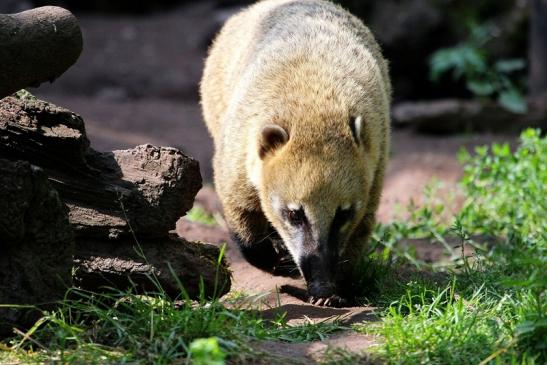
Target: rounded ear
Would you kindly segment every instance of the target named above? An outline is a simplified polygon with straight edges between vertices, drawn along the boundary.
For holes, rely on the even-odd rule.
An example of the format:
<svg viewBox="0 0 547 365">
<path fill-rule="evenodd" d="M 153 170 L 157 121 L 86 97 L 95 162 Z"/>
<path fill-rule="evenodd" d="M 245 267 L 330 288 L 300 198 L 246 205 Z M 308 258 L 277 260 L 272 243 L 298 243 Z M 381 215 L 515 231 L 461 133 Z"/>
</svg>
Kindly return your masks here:
<svg viewBox="0 0 547 365">
<path fill-rule="evenodd" d="M 262 128 L 259 138 L 258 150 L 259 158 L 264 159 L 267 154 L 282 146 L 288 142 L 289 138 L 288 133 L 281 127 L 277 125 L 273 124 L 268 124 Z"/>
</svg>

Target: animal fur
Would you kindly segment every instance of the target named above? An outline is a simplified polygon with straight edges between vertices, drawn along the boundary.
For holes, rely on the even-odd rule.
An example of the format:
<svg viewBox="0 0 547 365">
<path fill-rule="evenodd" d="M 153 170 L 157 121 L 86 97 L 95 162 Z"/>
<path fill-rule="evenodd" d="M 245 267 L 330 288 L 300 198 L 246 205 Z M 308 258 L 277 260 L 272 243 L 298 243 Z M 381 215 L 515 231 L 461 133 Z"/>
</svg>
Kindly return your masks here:
<svg viewBox="0 0 547 365">
<path fill-rule="evenodd" d="M 391 89 L 386 61 L 372 35 L 361 21 L 340 7 L 323 0 L 265 0 L 257 3 L 230 18 L 216 38 L 208 56 L 201 85 L 201 94 L 204 117 L 215 144 L 214 168 L 216 188 L 222 202 L 226 220 L 248 261 L 263 269 L 271 270 L 279 259 L 279 251 L 268 238 L 274 233 L 278 233 L 307 281 L 309 294 L 320 299 L 336 294 L 335 278 L 354 265 L 368 239 L 375 221 L 389 147 L 389 109 Z M 295 224 L 295 214 L 304 216 L 305 224 Z"/>
</svg>

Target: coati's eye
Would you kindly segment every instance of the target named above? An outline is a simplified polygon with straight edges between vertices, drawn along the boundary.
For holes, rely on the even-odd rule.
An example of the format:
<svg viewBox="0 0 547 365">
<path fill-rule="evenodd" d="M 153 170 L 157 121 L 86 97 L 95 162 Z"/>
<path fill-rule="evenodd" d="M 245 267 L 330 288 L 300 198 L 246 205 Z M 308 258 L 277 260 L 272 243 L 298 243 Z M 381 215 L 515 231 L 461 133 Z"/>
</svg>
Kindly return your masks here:
<svg viewBox="0 0 547 365">
<path fill-rule="evenodd" d="M 303 208 L 301 208 L 297 210 L 291 209 L 287 210 L 287 219 L 290 223 L 290 224 L 294 226 L 298 226 L 302 225 L 307 222 L 306 221 L 306 216 L 304 211 Z"/>
</svg>

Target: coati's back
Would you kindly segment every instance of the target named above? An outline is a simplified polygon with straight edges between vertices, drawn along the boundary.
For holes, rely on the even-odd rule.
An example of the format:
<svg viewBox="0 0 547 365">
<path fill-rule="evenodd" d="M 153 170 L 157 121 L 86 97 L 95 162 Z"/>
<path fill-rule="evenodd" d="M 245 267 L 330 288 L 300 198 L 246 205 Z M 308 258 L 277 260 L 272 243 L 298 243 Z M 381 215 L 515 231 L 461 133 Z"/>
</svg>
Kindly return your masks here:
<svg viewBox="0 0 547 365">
<path fill-rule="evenodd" d="M 229 104 L 244 93 L 253 78 L 268 70 L 275 70 L 276 66 L 295 58 L 299 52 L 304 56 L 310 55 L 310 51 L 322 57 L 336 56 L 332 66 L 340 66 L 339 72 L 346 72 L 364 65 L 355 65 L 352 61 L 353 56 L 364 49 L 370 52 L 372 56 L 380 67 L 386 95 L 391 95 L 387 66 L 382 56 L 378 45 L 369 31 L 359 20 L 338 6 L 329 2 L 320 0 L 265 0 L 253 5 L 229 19 L 215 40 L 206 63 L 201 86 L 201 92 L 204 117 L 211 134 L 216 138 L 222 116 L 226 114 Z M 347 44 L 360 44 L 363 49 L 350 49 Z M 339 64 L 342 59 L 348 60 L 347 64 Z M 326 37 L 317 37 L 320 33 Z"/>
</svg>

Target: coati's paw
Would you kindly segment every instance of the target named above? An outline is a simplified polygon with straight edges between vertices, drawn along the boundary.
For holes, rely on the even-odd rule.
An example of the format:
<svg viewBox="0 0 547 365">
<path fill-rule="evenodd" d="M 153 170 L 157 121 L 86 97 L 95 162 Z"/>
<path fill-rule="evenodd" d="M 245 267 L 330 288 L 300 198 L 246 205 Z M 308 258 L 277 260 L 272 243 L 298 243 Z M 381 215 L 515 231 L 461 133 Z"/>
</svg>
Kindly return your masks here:
<svg viewBox="0 0 547 365">
<path fill-rule="evenodd" d="M 237 243 L 244 258 L 252 265 L 260 269 L 271 273 L 278 261 L 278 253 L 269 239 L 265 238 L 258 240 L 255 242 L 247 242 L 241 239 L 239 235 L 232 233 L 231 236 L 233 241 Z"/>
<path fill-rule="evenodd" d="M 273 269 L 272 274 L 276 276 L 296 277 L 300 277 L 300 272 L 297 266 L 289 252 L 281 239 L 272 239 L 272 245 L 277 254 L 277 261 Z"/>
<path fill-rule="evenodd" d="M 348 301 L 341 297 L 337 295 L 333 295 L 329 297 L 316 297 L 310 296 L 308 300 L 308 302 L 314 305 L 318 306 L 331 307 L 338 308 L 348 306 Z"/>
<path fill-rule="evenodd" d="M 288 253 L 288 255 L 280 257 L 279 260 L 274 267 L 272 273 L 275 276 L 282 276 L 287 277 L 296 278 L 300 277 L 300 273 L 298 268 L 291 257 Z"/>
</svg>

